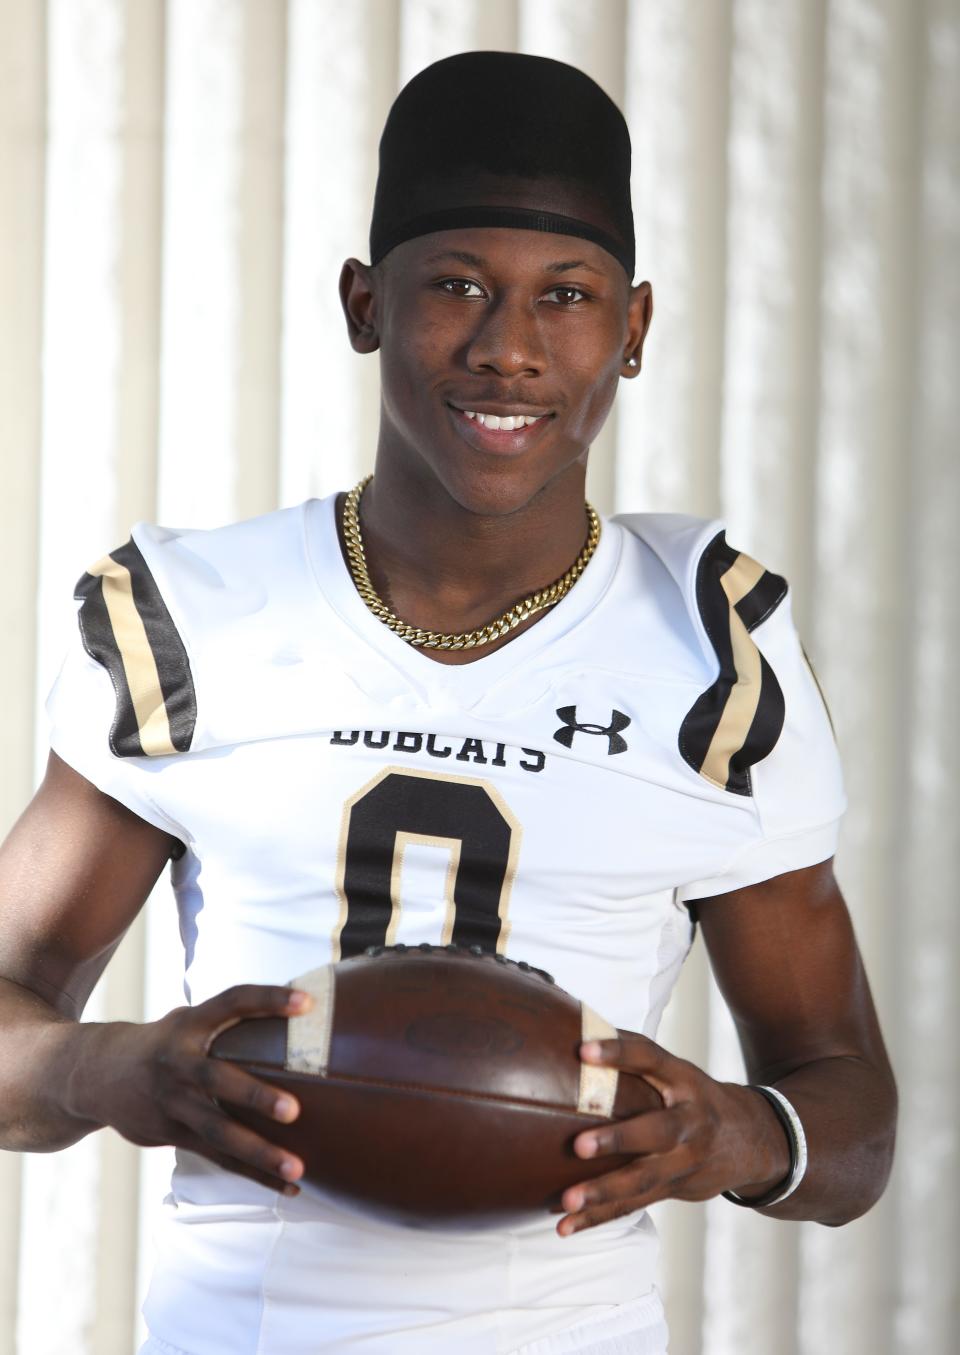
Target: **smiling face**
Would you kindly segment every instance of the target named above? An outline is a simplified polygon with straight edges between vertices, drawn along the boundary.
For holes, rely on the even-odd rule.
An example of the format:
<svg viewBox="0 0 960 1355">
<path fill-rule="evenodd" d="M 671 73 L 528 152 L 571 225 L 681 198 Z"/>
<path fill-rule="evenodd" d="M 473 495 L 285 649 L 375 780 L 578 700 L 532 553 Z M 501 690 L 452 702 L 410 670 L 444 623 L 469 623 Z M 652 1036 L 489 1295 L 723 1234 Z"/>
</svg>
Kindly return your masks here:
<svg viewBox="0 0 960 1355">
<path fill-rule="evenodd" d="M 345 264 L 340 286 L 353 345 L 360 352 L 380 350 L 382 406 L 377 468 L 401 471 L 405 485 L 434 497 L 439 487 L 467 511 L 496 516 L 514 512 L 547 488 L 567 486 L 581 498 L 587 451 L 607 417 L 621 376 L 635 374 L 626 359 L 638 356 L 652 311 L 649 284 L 631 288 L 621 265 L 601 247 L 578 237 L 526 230 L 485 227 L 442 231 L 398 244 L 374 270 L 352 260 Z"/>
</svg>

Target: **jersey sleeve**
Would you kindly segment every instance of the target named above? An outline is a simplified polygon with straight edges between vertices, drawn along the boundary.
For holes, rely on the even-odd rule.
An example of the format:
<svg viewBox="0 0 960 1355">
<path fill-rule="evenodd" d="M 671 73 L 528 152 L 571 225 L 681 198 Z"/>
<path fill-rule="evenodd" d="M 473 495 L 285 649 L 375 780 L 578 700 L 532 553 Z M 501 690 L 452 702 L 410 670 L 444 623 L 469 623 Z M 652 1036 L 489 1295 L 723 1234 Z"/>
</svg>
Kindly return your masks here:
<svg viewBox="0 0 960 1355">
<path fill-rule="evenodd" d="M 78 638 L 70 647 L 46 702 L 50 748 L 66 763 L 100 790 L 125 806 L 138 816 L 164 831 L 182 838 L 183 832 L 179 825 L 165 813 L 153 796 L 153 768 L 144 765 L 146 758 L 120 758 L 111 750 L 109 742 L 110 729 L 115 716 L 116 700 L 108 672 L 84 652 Z"/>
<path fill-rule="evenodd" d="M 748 634 L 756 650 L 756 671 L 760 676 L 761 704 L 766 703 L 764 740 L 771 745 L 761 758 L 744 767 L 740 791 L 753 800 L 755 832 L 749 842 L 741 844 L 718 875 L 683 885 L 678 896 L 685 901 L 724 893 L 829 859 L 836 851 L 840 822 L 846 803 L 839 755 L 827 706 L 792 621 L 789 593 L 785 591 L 775 607 Z M 755 738 L 761 722 L 759 707 L 750 735 Z"/>
<path fill-rule="evenodd" d="M 787 580 L 728 544 L 722 522 L 677 514 L 633 514 L 616 519 L 652 551 L 675 584 L 691 634 L 690 655 L 699 691 L 680 714 L 673 750 L 700 782 L 700 796 L 718 808 L 707 845 L 717 864 L 708 875 L 677 885 L 680 902 L 725 893 L 829 859 L 836 850 L 840 821 L 846 805 L 838 751 L 826 704 L 794 626 Z"/>
</svg>

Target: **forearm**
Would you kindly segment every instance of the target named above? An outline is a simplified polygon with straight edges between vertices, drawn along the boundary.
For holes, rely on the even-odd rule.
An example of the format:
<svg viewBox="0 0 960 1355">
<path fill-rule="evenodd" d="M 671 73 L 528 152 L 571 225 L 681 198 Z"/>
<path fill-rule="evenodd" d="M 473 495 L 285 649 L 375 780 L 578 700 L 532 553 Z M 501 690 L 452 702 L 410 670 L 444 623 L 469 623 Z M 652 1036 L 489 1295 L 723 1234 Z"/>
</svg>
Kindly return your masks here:
<svg viewBox="0 0 960 1355">
<path fill-rule="evenodd" d="M 750 1083 L 774 1087 L 791 1102 L 802 1124 L 808 1148 L 808 1167 L 801 1185 L 781 1204 L 762 1208 L 759 1212 L 787 1219 L 809 1219 L 836 1226 L 861 1215 L 877 1201 L 888 1179 L 893 1151 L 897 1101 L 895 1085 L 850 917 L 829 860 L 699 903 L 699 915 L 714 974 L 736 1024 Z M 755 1123 L 778 1133 L 781 1154 L 787 1137 L 772 1107 L 756 1092 L 746 1092 Z M 729 1188 L 739 1195 L 747 1194 L 736 1185 Z"/>
<path fill-rule="evenodd" d="M 808 1163 L 802 1182 L 783 1203 L 764 1208 L 759 1212 L 777 1218 L 815 1221 L 836 1227 L 862 1215 L 880 1198 L 890 1174 L 894 1145 L 897 1105 L 896 1087 L 889 1068 L 876 1066 L 859 1057 L 834 1057 L 813 1061 L 775 1080 L 758 1070 L 751 1080 L 775 1087 L 791 1102 L 802 1124 L 807 1143 Z M 762 1184 L 768 1188 L 787 1173 L 786 1134 L 773 1109 L 760 1095 L 745 1092 L 762 1151 L 757 1160 L 765 1162 L 772 1173 L 766 1180 L 733 1188 L 738 1195 L 760 1197 Z"/>
<path fill-rule="evenodd" d="M 55 1151 L 70 1145 L 100 1125 L 85 1106 L 82 1114 L 74 1103 L 78 1071 L 88 1065 L 88 1048 L 100 1028 L 64 1017 L 34 992 L 7 979 L 0 978 L 0 1120 L 0 1148 L 18 1151 Z"/>
</svg>

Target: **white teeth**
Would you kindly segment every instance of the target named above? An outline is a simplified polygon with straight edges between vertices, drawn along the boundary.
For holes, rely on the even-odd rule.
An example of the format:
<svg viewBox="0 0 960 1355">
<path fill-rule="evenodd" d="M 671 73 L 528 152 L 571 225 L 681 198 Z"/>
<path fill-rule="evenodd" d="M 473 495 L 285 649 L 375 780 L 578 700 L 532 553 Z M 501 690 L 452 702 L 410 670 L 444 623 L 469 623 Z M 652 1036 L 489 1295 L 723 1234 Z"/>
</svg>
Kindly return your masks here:
<svg viewBox="0 0 960 1355">
<path fill-rule="evenodd" d="M 536 422 L 543 416 L 499 416 L 492 414 L 469 411 L 463 411 L 466 417 L 475 420 L 483 426 L 495 430 L 513 431 Z"/>
</svg>

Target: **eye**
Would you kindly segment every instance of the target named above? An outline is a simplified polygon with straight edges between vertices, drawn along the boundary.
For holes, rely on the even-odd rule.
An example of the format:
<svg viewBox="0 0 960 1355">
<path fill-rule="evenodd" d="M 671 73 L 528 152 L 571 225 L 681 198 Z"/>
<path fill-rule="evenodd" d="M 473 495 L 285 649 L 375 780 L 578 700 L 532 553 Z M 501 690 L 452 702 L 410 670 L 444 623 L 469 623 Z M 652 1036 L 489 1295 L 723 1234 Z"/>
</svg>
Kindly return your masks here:
<svg viewBox="0 0 960 1355">
<path fill-rule="evenodd" d="M 545 294 L 548 298 L 553 298 L 556 303 L 565 306 L 571 306 L 588 299 L 587 293 L 576 287 L 567 285 L 562 285 L 553 288 Z"/>
<path fill-rule="evenodd" d="M 448 294 L 459 298 L 470 299 L 481 298 L 484 294 L 479 284 L 468 279 L 455 277 L 442 279 L 436 285 Z"/>
</svg>

